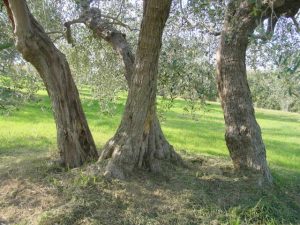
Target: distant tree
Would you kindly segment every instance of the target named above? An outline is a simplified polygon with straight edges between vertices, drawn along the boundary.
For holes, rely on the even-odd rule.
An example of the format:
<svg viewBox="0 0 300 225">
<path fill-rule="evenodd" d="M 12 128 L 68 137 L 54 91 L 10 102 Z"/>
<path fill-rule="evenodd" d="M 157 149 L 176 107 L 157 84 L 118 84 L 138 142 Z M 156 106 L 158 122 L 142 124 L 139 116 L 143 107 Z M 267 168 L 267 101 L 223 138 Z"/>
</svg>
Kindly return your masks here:
<svg viewBox="0 0 300 225">
<path fill-rule="evenodd" d="M 267 71 L 263 72 L 257 71 L 248 73 L 249 84 L 252 96 L 254 102 L 256 107 L 270 109 L 294 112 L 300 112 L 299 104 L 300 102 L 300 81 L 299 72 L 291 74 L 284 69 L 272 72 L 274 71 Z"/>
<path fill-rule="evenodd" d="M 16 44 L 17 48 L 26 60 L 32 64 L 38 71 L 44 83 L 52 103 L 57 130 L 57 141 L 60 152 L 61 159 L 63 164 L 68 167 L 76 167 L 82 165 L 85 161 L 94 160 L 98 158 L 98 154 L 81 105 L 77 89 L 72 77 L 68 63 L 64 55 L 57 49 L 40 24 L 36 20 L 30 12 L 25 0 L 5 0 L 4 2 L 11 19 L 15 34 Z"/>
</svg>

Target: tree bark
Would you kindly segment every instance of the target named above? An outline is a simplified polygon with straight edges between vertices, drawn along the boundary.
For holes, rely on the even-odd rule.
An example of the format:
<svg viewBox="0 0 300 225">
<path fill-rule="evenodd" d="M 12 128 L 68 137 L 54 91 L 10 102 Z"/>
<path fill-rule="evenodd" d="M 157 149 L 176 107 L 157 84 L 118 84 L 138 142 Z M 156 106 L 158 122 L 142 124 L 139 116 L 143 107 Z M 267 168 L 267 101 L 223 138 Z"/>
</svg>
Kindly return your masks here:
<svg viewBox="0 0 300 225">
<path fill-rule="evenodd" d="M 99 9 L 95 8 L 90 8 L 83 11 L 82 15 L 77 19 L 65 23 L 65 25 L 71 34 L 70 25 L 77 23 L 84 23 L 88 29 L 92 31 L 95 37 L 102 39 L 108 42 L 120 56 L 122 58 L 125 68 L 125 77 L 127 81 L 129 89 L 131 88 L 132 79 L 134 74 L 135 56 L 132 52 L 130 44 L 126 41 L 126 35 L 121 32 L 112 26 L 109 21 L 104 18 Z M 165 138 L 163 133 L 158 119 L 156 113 L 156 108 L 155 108 L 153 117 L 152 128 L 153 126 L 152 132 L 149 136 L 153 137 L 154 149 L 156 147 L 157 157 L 161 159 L 178 159 L 173 161 L 182 163 L 181 158 L 175 152 L 173 148 Z M 117 133 L 106 145 L 104 149 L 106 149 L 101 158 L 103 159 L 110 158 L 112 153 L 116 147 L 115 141 L 118 145 L 119 142 L 117 140 L 122 139 L 117 132 Z M 151 170 L 158 170 L 160 166 L 156 166 L 156 168 L 148 168 Z M 124 138 L 120 142 L 122 142 L 126 139 Z M 125 175 L 122 173 L 122 178 Z"/>
<path fill-rule="evenodd" d="M 81 21 L 92 31 L 95 37 L 102 39 L 109 43 L 122 59 L 125 69 L 125 76 L 129 89 L 131 86 L 131 82 L 134 72 L 134 68 L 135 56 L 132 51 L 132 49 L 126 38 L 126 35 L 113 27 L 108 21 L 102 18 L 101 11 L 96 8 L 91 8 L 88 10 L 84 11 L 83 15 L 78 20 Z M 159 139 L 157 147 L 166 149 L 162 151 L 167 151 L 173 148 L 165 138 L 155 111 L 153 126 L 155 127 L 155 134 Z M 68 28 L 72 22 L 71 20 L 69 23 L 65 23 Z"/>
<path fill-rule="evenodd" d="M 16 37 L 16 45 L 18 49 L 22 54 L 25 60 L 31 63 L 38 71 L 46 87 L 49 96 L 52 102 L 57 131 L 57 141 L 62 163 L 66 166 L 71 168 L 81 166 L 84 162 L 97 159 L 98 155 L 95 144 L 86 120 L 81 104 L 77 88 L 72 77 L 68 63 L 65 57 L 54 45 L 41 26 L 31 14 L 25 0 L 9 0 L 9 4 L 6 4 L 7 8 L 13 15 L 14 32 Z"/>
<path fill-rule="evenodd" d="M 257 26 L 259 21 L 274 15 L 278 16 L 283 15 L 287 17 L 294 15 L 298 10 L 300 6 L 299 1 L 292 0 L 284 1 L 265 1 L 260 10 L 263 14 L 255 15 L 254 12 L 255 3 L 243 0 L 233 0 L 229 2 L 219 47 L 217 54 L 217 75 L 218 89 L 223 109 L 226 128 L 225 138 L 234 166 L 238 170 L 255 170 L 262 174 L 266 182 L 272 182 L 272 177 L 267 164 L 265 146 L 262 139 L 261 130 L 256 120 L 250 91 L 247 80 L 246 69 L 246 52 L 248 44 L 248 38 L 253 35 L 254 30 Z"/>
<path fill-rule="evenodd" d="M 251 16 L 252 5 L 244 1 L 232 1 L 229 3 L 221 38 L 220 45 L 217 54 L 217 65 L 218 71 L 217 75 L 218 89 L 223 109 L 226 128 L 225 138 L 234 166 L 238 170 L 253 169 L 258 171 L 263 174 L 267 181 L 271 182 L 272 178 L 266 160 L 266 152 L 264 144 L 262 140 L 261 131 L 259 126 L 256 120 L 246 73 L 246 52 L 248 44 L 248 36 L 252 34 L 256 26 L 255 17 Z"/>
<path fill-rule="evenodd" d="M 136 168 L 144 168 L 154 172 L 160 172 L 160 161 L 167 160 L 177 163 L 181 163 L 181 158 L 174 150 L 165 139 L 158 120 L 156 116 L 156 94 L 157 84 L 158 62 L 162 39 L 163 30 L 170 11 L 171 0 L 151 0 L 153 1 L 146 1 L 148 5 L 144 7 L 144 11 L 135 63 L 134 72 L 132 77 L 124 113 L 121 123 L 116 133 L 112 139 L 108 141 L 99 160 L 109 159 L 105 174 L 106 176 L 118 178 L 122 179 Z"/>
<path fill-rule="evenodd" d="M 122 58 L 125 69 L 125 77 L 129 88 L 131 88 L 131 82 L 134 72 L 134 68 L 135 56 L 132 51 L 132 49 L 126 38 L 126 35 L 121 32 L 113 27 L 108 21 L 102 18 L 101 11 L 96 8 L 91 8 L 85 11 L 79 19 L 72 22 L 72 21 L 65 24 L 68 28 L 73 22 L 83 22 L 93 33 L 96 38 L 102 39 L 109 43 L 113 48 L 120 56 Z M 154 132 L 153 136 L 155 136 L 157 141 L 156 145 L 157 151 L 161 153 L 165 152 L 167 155 L 169 151 L 174 153 L 173 145 L 172 147 L 165 137 L 162 130 L 157 116 L 156 109 L 155 109 L 153 122 Z M 161 156 L 162 160 L 165 157 Z M 181 160 L 179 156 L 176 157 Z"/>
</svg>

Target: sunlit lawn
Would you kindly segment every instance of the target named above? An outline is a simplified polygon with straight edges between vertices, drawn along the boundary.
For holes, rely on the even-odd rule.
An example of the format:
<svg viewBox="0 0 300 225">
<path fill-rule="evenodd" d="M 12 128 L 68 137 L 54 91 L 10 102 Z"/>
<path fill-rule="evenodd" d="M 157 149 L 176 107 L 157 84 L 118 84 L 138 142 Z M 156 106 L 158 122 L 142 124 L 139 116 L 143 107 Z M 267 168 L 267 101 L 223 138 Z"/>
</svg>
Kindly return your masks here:
<svg viewBox="0 0 300 225">
<path fill-rule="evenodd" d="M 44 92 L 41 92 L 38 98 L 39 102 L 31 102 L 23 106 L 19 110 L 7 115 L 1 115 L 0 120 L 0 160 L 3 162 L 9 160 L 22 160 L 22 157 L 31 156 L 38 153 L 43 154 L 56 151 L 56 135 L 55 126 L 50 107 L 50 103 Z M 178 99 L 171 110 L 165 114 L 165 118 L 162 122 L 164 132 L 171 144 L 177 149 L 186 151 L 192 153 L 223 156 L 228 158 L 228 152 L 224 140 L 224 122 L 221 108 L 218 103 L 208 103 L 204 110 L 197 112 L 196 119 L 183 110 L 185 103 L 183 100 Z M 284 174 L 290 172 L 296 176 L 300 174 L 300 115 L 295 113 L 288 113 L 270 110 L 256 109 L 257 118 L 262 130 L 264 141 L 267 148 L 267 153 L 268 161 L 273 171 Z M 113 115 L 104 115 L 99 112 L 99 107 L 96 101 L 90 99 L 88 91 L 85 90 L 82 94 L 84 108 L 87 115 L 88 121 L 98 148 L 100 149 L 105 143 L 114 133 L 119 123 L 125 101 L 126 95 L 122 95 L 117 104 L 117 112 Z"/>
</svg>

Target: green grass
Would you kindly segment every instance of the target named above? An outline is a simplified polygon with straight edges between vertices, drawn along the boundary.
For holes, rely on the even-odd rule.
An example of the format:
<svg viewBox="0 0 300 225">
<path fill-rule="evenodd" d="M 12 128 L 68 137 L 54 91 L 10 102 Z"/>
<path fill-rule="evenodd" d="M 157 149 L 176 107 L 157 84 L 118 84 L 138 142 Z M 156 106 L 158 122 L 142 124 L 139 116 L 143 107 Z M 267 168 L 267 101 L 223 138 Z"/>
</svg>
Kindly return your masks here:
<svg viewBox="0 0 300 225">
<path fill-rule="evenodd" d="M 175 100 L 174 107 L 164 115 L 166 120 L 162 122 L 163 131 L 172 145 L 181 152 L 190 168 L 186 169 L 174 167 L 166 168 L 165 174 L 158 176 L 146 173 L 140 173 L 127 181 L 107 181 L 100 176 L 97 169 L 85 167 L 67 172 L 49 162 L 57 154 L 56 132 L 49 101 L 44 92 L 39 92 L 38 101 L 27 103 L 11 114 L 0 116 L 0 187 L 2 191 L 0 198 L 0 220 L 12 223 L 29 224 L 185 224 L 300 224 L 300 114 L 260 109 L 256 109 L 257 118 L 262 130 L 263 137 L 267 150 L 267 156 L 275 181 L 275 185 L 265 190 L 252 183 L 251 178 L 239 175 L 233 172 L 224 139 L 224 122 L 221 108 L 218 103 L 209 102 L 204 110 L 196 113 L 197 121 L 183 110 L 185 102 L 179 99 Z M 122 95 L 117 103 L 117 113 L 112 116 L 100 114 L 97 102 L 91 99 L 88 90 L 82 91 L 83 104 L 96 145 L 100 149 L 114 133 L 119 124 L 126 96 Z"/>
</svg>

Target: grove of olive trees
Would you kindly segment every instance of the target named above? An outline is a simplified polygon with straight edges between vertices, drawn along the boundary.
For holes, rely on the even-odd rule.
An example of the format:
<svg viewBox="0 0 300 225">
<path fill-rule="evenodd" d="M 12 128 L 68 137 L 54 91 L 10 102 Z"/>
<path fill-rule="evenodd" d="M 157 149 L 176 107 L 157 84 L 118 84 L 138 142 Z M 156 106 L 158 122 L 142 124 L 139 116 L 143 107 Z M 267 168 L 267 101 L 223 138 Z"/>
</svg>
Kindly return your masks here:
<svg viewBox="0 0 300 225">
<path fill-rule="evenodd" d="M 146 0 L 142 3 L 131 1 L 125 3 L 94 1 L 57 1 L 53 6 L 46 1 L 43 5 L 44 9 L 39 9 L 35 2 L 29 2 L 40 19 L 45 15 L 45 7 L 51 8 L 48 13 L 56 20 L 53 26 L 46 23 L 47 29 L 58 29 L 64 23 L 65 31 L 45 31 L 30 11 L 26 1 L 2 1 L 7 10 L 7 17 L 1 21 L 6 28 L 1 45 L 2 64 L 8 64 L 2 60 L 9 52 L 3 51 L 12 47 L 10 34 L 4 21 L 10 19 L 17 49 L 26 61 L 30 62 L 37 70 L 51 99 L 57 130 L 57 141 L 62 164 L 68 167 L 78 167 L 87 161 L 99 159 L 96 147 L 82 108 L 77 88 L 73 79 L 84 80 L 83 84 L 97 89 L 97 85 L 105 87 L 104 95 L 117 95 L 109 89 L 128 90 L 127 101 L 120 125 L 114 136 L 105 144 L 99 160 L 108 160 L 105 174 L 113 177 L 124 178 L 136 168 L 145 168 L 150 171 L 157 172 L 161 170 L 160 163 L 166 160 L 182 165 L 183 161 L 163 134 L 157 113 L 156 98 L 158 94 L 167 100 L 182 97 L 186 99 L 190 108 L 186 107 L 186 111 L 195 109 L 194 105 L 210 100 L 220 99 L 224 113 L 226 128 L 225 138 L 235 169 L 259 171 L 269 183 L 273 180 L 267 164 L 265 147 L 259 126 L 255 118 L 252 98 L 246 75 L 247 63 L 255 70 L 256 66 L 246 61 L 257 60 L 257 65 L 266 59 L 264 55 L 258 59 L 252 51 L 254 41 L 263 50 L 267 41 L 273 46 L 280 46 L 281 42 L 272 41 L 272 37 L 276 36 L 277 24 L 284 28 L 285 22 L 281 22 L 281 17 L 290 18 L 293 22 L 293 30 L 299 30 L 297 15 L 300 5 L 297 1 L 210 1 L 203 3 L 196 1 L 164 1 Z M 128 86 L 122 84 L 123 75 L 114 77 L 118 82 L 111 80 L 112 86 L 104 83 L 112 77 L 106 69 L 106 79 L 101 79 L 101 71 L 105 71 L 100 61 L 105 61 L 113 68 L 122 68 Z M 297 78 L 288 78 L 294 81 L 289 87 L 290 96 L 298 96 L 299 85 Z M 107 57 L 115 52 L 121 57 L 124 66 L 120 66 L 118 61 L 109 61 Z M 58 50 L 59 46 L 66 51 L 70 61 L 76 61 L 77 66 L 72 66 L 72 72 L 64 54 Z M 19 59 L 13 50 L 12 56 L 4 58 L 14 65 Z M 214 78 L 215 53 L 218 48 L 216 57 L 217 65 L 217 83 Z M 288 59 L 279 58 L 277 62 L 285 62 L 289 67 Z M 295 72 L 300 64 L 292 60 Z M 112 8 L 110 4 L 116 4 L 120 7 Z M 81 78 L 91 73 L 91 78 Z M 87 44 L 93 41 L 95 48 Z M 107 49 L 106 43 L 112 47 Z M 86 28 L 77 25 L 84 24 Z M 64 12 L 60 8 L 69 10 Z M 295 101 L 292 106 L 297 107 Z"/>
<path fill-rule="evenodd" d="M 300 97 L 300 1 L 295 0 L 61 0 L 0 0 L 0 224 L 76 225 L 113 224 L 170 224 L 179 225 L 202 224 L 298 224 L 300 220 L 300 160 L 299 145 Z"/>
</svg>

